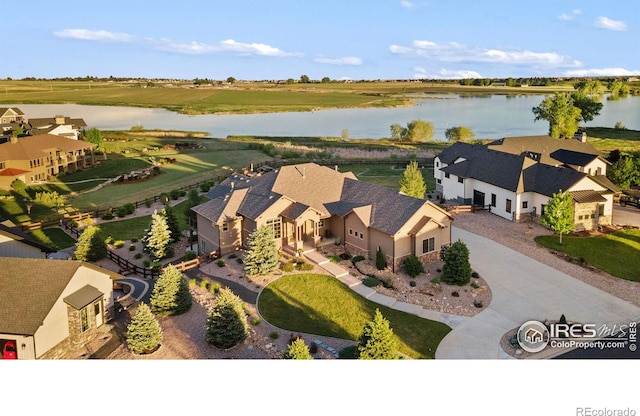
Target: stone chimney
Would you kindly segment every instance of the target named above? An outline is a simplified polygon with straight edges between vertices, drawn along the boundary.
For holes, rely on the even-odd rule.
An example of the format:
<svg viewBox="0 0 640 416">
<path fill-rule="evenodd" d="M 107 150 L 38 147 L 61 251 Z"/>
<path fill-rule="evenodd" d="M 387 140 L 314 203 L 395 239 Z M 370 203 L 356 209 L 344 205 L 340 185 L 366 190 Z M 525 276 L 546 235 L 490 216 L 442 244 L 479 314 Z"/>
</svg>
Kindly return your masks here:
<svg viewBox="0 0 640 416">
<path fill-rule="evenodd" d="M 58 125 L 64 125 L 66 121 L 65 117 L 61 115 L 56 115 L 55 118 L 55 124 Z"/>
<path fill-rule="evenodd" d="M 575 139 L 583 143 L 586 143 L 587 141 L 587 136 L 586 132 L 576 132 L 574 135 L 574 139 Z"/>
</svg>

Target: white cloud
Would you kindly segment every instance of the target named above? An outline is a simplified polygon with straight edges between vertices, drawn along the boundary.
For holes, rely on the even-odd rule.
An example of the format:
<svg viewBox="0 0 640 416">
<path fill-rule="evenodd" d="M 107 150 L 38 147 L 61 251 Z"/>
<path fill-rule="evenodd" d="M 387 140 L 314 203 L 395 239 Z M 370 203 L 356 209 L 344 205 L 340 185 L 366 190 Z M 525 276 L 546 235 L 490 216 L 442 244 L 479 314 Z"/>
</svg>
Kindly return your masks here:
<svg viewBox="0 0 640 416">
<path fill-rule="evenodd" d="M 125 33 L 110 32 L 105 30 L 74 29 L 65 29 L 65 30 L 54 32 L 54 35 L 61 38 L 66 38 L 83 40 L 98 41 L 127 42 L 131 42 L 135 40 L 135 37 Z"/>
<path fill-rule="evenodd" d="M 574 19 L 577 16 L 582 14 L 582 11 L 579 9 L 573 9 L 571 13 L 572 14 L 568 14 L 564 13 L 559 16 L 558 17 L 559 20 L 569 21 Z"/>
<path fill-rule="evenodd" d="M 103 30 L 71 29 L 65 29 L 65 30 L 54 32 L 55 37 L 68 38 L 92 41 L 130 42 L 140 44 L 153 49 L 161 50 L 175 53 L 196 55 L 218 53 L 230 53 L 239 55 L 254 56 L 280 57 L 301 56 L 303 54 L 286 52 L 278 48 L 262 43 L 244 43 L 229 39 L 210 44 L 196 41 L 186 42 L 178 42 L 166 38 L 156 39 L 147 37 L 145 38 L 138 38 L 126 33 L 116 33 Z"/>
<path fill-rule="evenodd" d="M 599 16 L 594 23 L 594 26 L 600 28 L 615 31 L 627 31 L 627 26 L 625 22 L 613 20 L 603 16 Z"/>
<path fill-rule="evenodd" d="M 582 15 L 582 10 L 580 9 L 573 9 L 572 12 L 575 15 Z"/>
<path fill-rule="evenodd" d="M 495 63 L 517 65 L 524 64 L 546 66 L 569 66 L 574 67 L 579 63 L 555 52 L 536 52 L 525 50 L 513 50 L 487 49 L 460 44 L 455 42 L 439 43 L 423 40 L 415 40 L 411 46 L 392 45 L 388 48 L 393 54 L 411 57 L 420 58 L 444 62 L 472 62 Z"/>
<path fill-rule="evenodd" d="M 636 76 L 640 75 L 640 69 L 632 70 L 628 70 L 623 68 L 617 67 L 612 68 L 607 68 L 595 69 L 597 68 L 588 69 L 570 70 L 565 72 L 565 76 L 574 77 L 597 76 Z"/>
<path fill-rule="evenodd" d="M 400 2 L 402 8 L 408 9 L 412 9 L 416 7 L 417 6 L 413 3 L 409 1 L 404 0 Z"/>
<path fill-rule="evenodd" d="M 330 58 L 327 57 L 316 57 L 314 60 L 315 62 L 334 65 L 348 65 L 357 66 L 362 64 L 362 59 L 355 57 Z"/>
<path fill-rule="evenodd" d="M 475 71 L 469 70 L 455 70 L 441 69 L 435 73 L 431 73 L 425 69 L 421 67 L 414 68 L 414 79 L 454 79 L 477 78 L 482 78 L 481 74 Z"/>
</svg>

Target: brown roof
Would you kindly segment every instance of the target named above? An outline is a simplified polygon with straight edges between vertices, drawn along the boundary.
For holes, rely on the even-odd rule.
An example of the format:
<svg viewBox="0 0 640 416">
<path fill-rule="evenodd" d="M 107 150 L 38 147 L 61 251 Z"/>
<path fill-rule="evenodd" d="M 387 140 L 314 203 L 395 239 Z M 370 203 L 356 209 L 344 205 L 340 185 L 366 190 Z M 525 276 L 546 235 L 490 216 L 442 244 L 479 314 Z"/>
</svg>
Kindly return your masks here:
<svg viewBox="0 0 640 416">
<path fill-rule="evenodd" d="M 96 146 L 88 142 L 70 139 L 54 135 L 45 134 L 19 138 L 16 143 L 7 142 L 0 145 L 0 161 L 13 160 L 31 160 L 40 158 L 46 155 L 45 150 L 53 149 L 68 152 L 85 149 L 90 149 Z"/>
<path fill-rule="evenodd" d="M 117 274 L 90 264 L 79 261 L 0 257 L 0 312 L 0 333 L 23 335 L 34 335 L 61 295 L 79 268 L 86 267 L 113 276 Z"/>
<path fill-rule="evenodd" d="M 487 144 L 487 148 L 515 155 L 524 154 L 538 160 L 542 163 L 550 165 L 556 165 L 563 163 L 550 155 L 558 150 L 570 151 L 573 152 L 600 156 L 600 152 L 587 142 L 582 142 L 574 138 L 562 139 L 556 139 L 549 136 L 520 136 L 516 137 L 506 137 Z M 537 159 L 535 155 L 539 155 Z"/>
<path fill-rule="evenodd" d="M 2 116 L 4 115 L 10 110 L 14 111 L 17 115 L 24 115 L 24 114 L 19 108 L 15 107 L 1 107 L 0 110 L 0 116 Z"/>
<path fill-rule="evenodd" d="M 56 116 L 58 117 L 40 118 L 30 118 L 29 123 L 32 128 L 38 129 L 47 128 L 52 126 L 54 127 L 62 124 L 57 124 L 56 121 L 57 118 L 62 118 L 62 116 Z M 77 128 L 82 128 L 87 126 L 85 121 L 81 118 L 76 118 L 64 117 L 64 125 L 69 125 L 73 126 Z"/>
<path fill-rule="evenodd" d="M 0 176 L 16 176 L 20 175 L 31 172 L 29 171 L 23 170 L 15 168 L 5 168 L 7 169 L 0 170 Z"/>
<path fill-rule="evenodd" d="M 606 202 L 607 200 L 600 193 L 593 190 L 582 190 L 580 191 L 572 191 L 570 192 L 572 196 L 574 201 L 578 203 L 601 202 Z"/>
</svg>

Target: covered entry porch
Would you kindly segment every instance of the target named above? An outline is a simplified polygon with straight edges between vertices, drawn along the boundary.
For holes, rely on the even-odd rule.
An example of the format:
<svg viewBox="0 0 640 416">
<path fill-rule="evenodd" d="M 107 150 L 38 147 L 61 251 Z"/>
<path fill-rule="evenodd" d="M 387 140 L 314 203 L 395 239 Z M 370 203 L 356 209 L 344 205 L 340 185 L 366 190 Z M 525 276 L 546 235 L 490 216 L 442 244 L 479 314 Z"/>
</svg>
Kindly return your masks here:
<svg viewBox="0 0 640 416">
<path fill-rule="evenodd" d="M 322 214 L 316 210 L 303 204 L 295 203 L 289 207 L 281 214 L 283 221 L 283 240 L 282 244 L 284 249 L 293 253 L 304 252 L 315 250 L 317 243 L 321 240 L 322 230 L 325 221 L 321 218 Z"/>
</svg>

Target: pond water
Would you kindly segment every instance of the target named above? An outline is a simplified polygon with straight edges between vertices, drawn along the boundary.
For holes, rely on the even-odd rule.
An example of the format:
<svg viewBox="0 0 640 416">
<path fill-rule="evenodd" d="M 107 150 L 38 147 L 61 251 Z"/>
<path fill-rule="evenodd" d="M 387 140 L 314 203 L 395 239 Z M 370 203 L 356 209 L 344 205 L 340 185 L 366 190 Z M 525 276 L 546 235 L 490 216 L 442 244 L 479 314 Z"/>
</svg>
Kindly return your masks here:
<svg viewBox="0 0 640 416">
<path fill-rule="evenodd" d="M 240 115 L 184 115 L 160 109 L 62 104 L 0 104 L 0 106 L 17 106 L 29 117 L 51 117 L 58 114 L 85 120 L 88 126 L 104 130 L 118 130 L 140 125 L 148 129 L 171 129 L 207 132 L 214 137 L 225 137 L 229 135 L 296 136 L 340 136 L 343 129 L 348 129 L 350 138 L 384 138 L 389 136 L 390 126 L 395 123 L 405 126 L 410 120 L 421 119 L 434 123 L 435 139 L 444 140 L 444 133 L 447 128 L 462 125 L 469 127 L 475 132 L 477 138 L 496 138 L 516 136 L 547 134 L 549 124 L 545 121 L 534 122 L 532 108 L 540 104 L 544 95 L 487 95 L 465 96 L 454 94 L 426 96 L 415 101 L 416 106 L 397 108 L 353 109 L 325 110 L 310 112 L 273 113 Z M 612 127 L 619 121 L 628 128 L 640 130 L 640 96 L 632 96 L 617 101 L 603 100 L 604 106 L 600 115 L 586 126 Z"/>
</svg>

